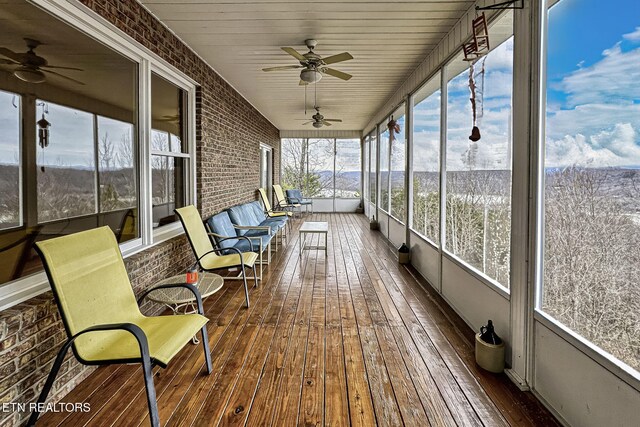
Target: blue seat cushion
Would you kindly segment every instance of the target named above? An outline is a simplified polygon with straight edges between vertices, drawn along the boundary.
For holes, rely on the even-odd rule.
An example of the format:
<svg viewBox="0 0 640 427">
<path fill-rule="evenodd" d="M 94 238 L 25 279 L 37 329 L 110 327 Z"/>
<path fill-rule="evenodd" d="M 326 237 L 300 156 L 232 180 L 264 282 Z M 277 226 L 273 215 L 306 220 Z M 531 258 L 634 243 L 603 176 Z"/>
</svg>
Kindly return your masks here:
<svg viewBox="0 0 640 427">
<path fill-rule="evenodd" d="M 269 218 L 264 221 L 261 225 L 267 226 L 271 227 L 271 231 L 273 235 L 274 234 L 279 230 L 286 226 L 286 224 L 288 219 L 287 215 L 283 217 L 279 217 Z"/>
<path fill-rule="evenodd" d="M 262 236 L 269 236 L 269 240 L 277 231 L 277 227 L 270 226 L 270 233 L 265 230 L 261 230 L 261 229 L 257 230 L 253 229 L 249 230 L 245 233 L 245 236 L 249 237 Z"/>
<path fill-rule="evenodd" d="M 233 225 L 227 212 L 223 211 L 209 218 L 205 221 L 206 225 L 210 232 L 212 232 L 222 236 L 231 237 L 237 236 L 236 230 Z M 238 241 L 230 240 L 220 242 L 221 238 L 215 237 L 213 238 L 219 246 L 224 248 L 233 247 Z"/>
<path fill-rule="evenodd" d="M 236 225 L 241 226 L 258 226 L 262 221 L 257 217 L 253 208 L 250 203 L 239 205 L 229 208 L 227 211 L 229 215 L 231 222 Z M 238 235 L 244 235 L 247 230 L 237 230 Z"/>
<path fill-rule="evenodd" d="M 237 240 L 229 240 L 223 243 L 231 242 L 231 247 L 237 249 L 241 252 L 251 252 L 251 246 L 249 242 L 245 239 L 239 239 Z M 267 247 L 271 239 L 271 235 L 265 234 L 259 237 L 262 242 L 263 249 Z M 258 253 L 260 248 L 260 241 L 257 239 L 251 239 L 251 244 L 252 242 L 254 252 Z M 236 251 L 226 250 L 222 252 L 226 255 L 231 254 L 236 254 Z"/>
</svg>

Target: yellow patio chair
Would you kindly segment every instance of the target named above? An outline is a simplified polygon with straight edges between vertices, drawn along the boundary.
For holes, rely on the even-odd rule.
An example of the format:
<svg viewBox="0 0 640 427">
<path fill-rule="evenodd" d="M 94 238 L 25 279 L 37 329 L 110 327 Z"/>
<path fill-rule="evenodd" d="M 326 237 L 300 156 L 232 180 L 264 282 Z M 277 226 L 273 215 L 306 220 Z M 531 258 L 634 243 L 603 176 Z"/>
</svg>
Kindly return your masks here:
<svg viewBox="0 0 640 427">
<path fill-rule="evenodd" d="M 281 238 L 287 237 L 287 226 L 290 228 L 291 226 L 288 219 L 292 217 L 293 213 L 289 211 L 278 211 L 273 209 L 270 201 L 265 189 L 260 187 L 258 190 L 265 210 L 265 214 L 270 218 L 277 218 L 286 217 L 287 221 L 287 225 L 283 228 Z"/>
<path fill-rule="evenodd" d="M 242 252 L 236 248 L 225 248 L 213 245 L 198 211 L 195 206 L 189 205 L 175 210 L 185 230 L 188 239 L 200 268 L 206 271 L 212 271 L 233 268 L 240 268 L 244 285 L 246 303 L 246 307 L 249 308 L 249 296 L 245 268 L 249 268 L 253 270 L 253 275 L 255 286 L 258 287 L 257 276 L 255 269 L 255 265 L 259 255 L 253 251 L 247 252 Z M 227 251 L 235 252 L 235 254 L 222 255 Z"/>
<path fill-rule="evenodd" d="M 272 185 L 276 197 L 277 207 L 278 208 L 286 211 L 291 209 L 291 212 L 295 214 L 295 209 L 300 209 L 300 213 L 302 204 L 296 203 L 289 203 L 289 202 L 282 188 L 279 184 Z"/>
<path fill-rule="evenodd" d="M 152 371 L 153 366 L 166 367 L 171 360 L 192 338 L 197 332 L 201 331 L 207 369 L 211 374 L 212 368 L 206 328 L 207 318 L 203 316 L 202 299 L 196 287 L 188 284 L 162 285 L 155 288 L 185 287 L 193 293 L 196 299 L 199 314 L 190 314 L 147 317 L 140 312 L 138 304 L 152 289 L 148 290 L 136 301 L 116 239 L 109 227 L 103 227 L 36 243 L 36 250 L 42 259 L 68 338 L 58 353 L 50 373 L 36 402 L 43 405 L 70 347 L 78 361 L 86 365 L 100 365 L 120 363 L 142 363 L 151 425 L 155 427 L 160 425 Z M 35 425 L 39 414 L 37 405 L 28 422 L 29 427 Z"/>
</svg>

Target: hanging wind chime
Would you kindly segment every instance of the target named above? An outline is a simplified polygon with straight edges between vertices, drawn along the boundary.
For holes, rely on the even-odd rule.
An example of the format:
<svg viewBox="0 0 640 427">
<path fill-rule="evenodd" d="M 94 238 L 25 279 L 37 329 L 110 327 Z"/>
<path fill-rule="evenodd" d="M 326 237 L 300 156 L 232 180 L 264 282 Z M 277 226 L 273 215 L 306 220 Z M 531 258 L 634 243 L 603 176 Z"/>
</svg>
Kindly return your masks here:
<svg viewBox="0 0 640 427">
<path fill-rule="evenodd" d="M 391 120 L 388 122 L 387 127 L 389 131 L 389 142 L 392 143 L 395 139 L 395 134 L 399 134 L 401 132 L 401 128 L 399 123 L 391 116 Z"/>
<path fill-rule="evenodd" d="M 464 60 L 469 62 L 469 81 L 470 99 L 472 111 L 473 125 L 469 139 L 474 142 L 481 139 L 480 129 L 479 128 L 480 120 L 483 114 L 483 101 L 485 66 L 485 56 L 490 50 L 488 30 L 485 14 L 483 13 L 472 21 L 473 36 L 471 41 L 463 45 Z M 477 79 L 475 75 L 475 66 L 480 58 L 482 58 L 479 74 L 480 78 L 480 86 L 477 85 Z"/>
<path fill-rule="evenodd" d="M 45 115 L 48 111 L 47 105 L 43 103 L 40 105 L 43 109 L 42 114 L 42 118 L 36 122 L 38 129 L 38 144 L 42 150 L 42 162 L 41 171 L 45 173 L 44 149 L 49 146 L 50 129 L 51 123 L 45 119 Z"/>
</svg>

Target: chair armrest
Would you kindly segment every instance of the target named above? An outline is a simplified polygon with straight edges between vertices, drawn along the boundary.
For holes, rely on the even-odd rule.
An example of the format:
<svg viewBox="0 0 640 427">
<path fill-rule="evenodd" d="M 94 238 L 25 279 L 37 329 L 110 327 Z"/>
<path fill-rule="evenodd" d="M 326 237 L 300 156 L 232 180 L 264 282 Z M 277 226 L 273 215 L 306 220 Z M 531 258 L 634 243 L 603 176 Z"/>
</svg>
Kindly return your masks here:
<svg viewBox="0 0 640 427">
<path fill-rule="evenodd" d="M 294 197 L 289 197 L 289 203 L 292 204 L 297 203 L 301 203 L 301 199 Z"/>
<path fill-rule="evenodd" d="M 78 337 L 86 333 L 100 331 L 123 330 L 128 332 L 134 336 L 138 343 L 140 350 L 142 360 L 150 360 L 150 355 L 147 337 L 143 330 L 138 326 L 132 323 L 119 323 L 115 324 L 105 324 L 92 326 L 81 331 L 70 337 L 65 345 L 69 345 Z"/>
<path fill-rule="evenodd" d="M 235 252 L 239 255 L 240 259 L 240 264 L 237 266 L 242 266 L 244 265 L 243 256 L 242 252 L 238 249 L 234 247 L 228 248 L 222 248 L 218 246 L 214 246 L 212 250 L 205 253 L 197 259 L 196 263 L 200 264 L 199 263 L 199 262 L 202 258 L 211 253 L 213 253 L 225 251 L 231 251 Z"/>
<path fill-rule="evenodd" d="M 271 227 L 269 226 L 244 226 L 234 225 L 234 228 L 241 230 L 260 230 L 267 231 L 270 235 L 271 231 Z"/>
<path fill-rule="evenodd" d="M 229 240 L 247 240 L 249 243 L 250 247 L 250 251 L 253 252 L 253 244 L 251 240 L 248 237 L 244 236 L 236 236 L 234 237 L 226 237 L 219 240 L 218 239 L 218 243 Z"/>
<path fill-rule="evenodd" d="M 199 314 L 204 315 L 202 299 L 201 295 L 197 287 L 192 284 L 186 283 L 178 283 L 174 284 L 170 284 L 160 285 L 147 290 L 137 299 L 138 305 L 150 292 L 160 289 L 166 289 L 182 287 L 187 289 L 193 293 L 196 299 Z"/>
</svg>

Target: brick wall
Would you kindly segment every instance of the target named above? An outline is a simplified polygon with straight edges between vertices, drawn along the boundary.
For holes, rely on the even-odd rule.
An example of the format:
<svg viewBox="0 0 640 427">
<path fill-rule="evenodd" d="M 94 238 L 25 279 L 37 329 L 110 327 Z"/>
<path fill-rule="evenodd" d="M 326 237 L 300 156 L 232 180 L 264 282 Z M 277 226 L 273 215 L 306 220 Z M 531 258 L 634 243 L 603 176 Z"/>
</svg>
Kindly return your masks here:
<svg viewBox="0 0 640 427">
<path fill-rule="evenodd" d="M 273 147 L 274 165 L 274 182 L 279 182 L 279 134 L 277 129 L 257 111 L 238 93 L 163 26 L 135 0 L 82 0 L 81 2 L 105 18 L 127 34 L 199 83 L 196 100 L 196 117 L 198 204 L 203 215 L 208 216 L 232 205 L 255 199 L 259 180 L 259 143 L 265 143 Z M 48 292 L 0 313 L 0 402 L 32 402 L 41 389 L 57 351 L 66 337 L 52 295 Z M 193 259 L 190 249 L 184 237 L 178 237 L 128 258 L 126 264 L 133 286 L 137 293 L 161 279 L 184 269 Z M 65 362 L 57 380 L 50 399 L 54 401 L 59 399 L 90 374 L 93 368 L 79 365 L 71 355 Z M 0 413 L 0 427 L 20 424 L 28 414 Z M 149 305 L 142 308 L 147 313 L 158 312 L 157 307 Z"/>
</svg>

